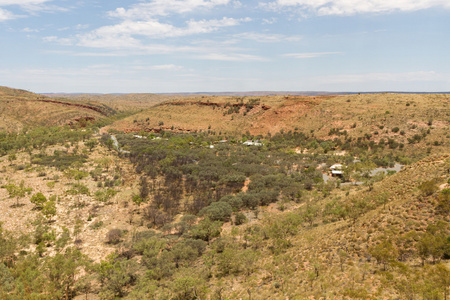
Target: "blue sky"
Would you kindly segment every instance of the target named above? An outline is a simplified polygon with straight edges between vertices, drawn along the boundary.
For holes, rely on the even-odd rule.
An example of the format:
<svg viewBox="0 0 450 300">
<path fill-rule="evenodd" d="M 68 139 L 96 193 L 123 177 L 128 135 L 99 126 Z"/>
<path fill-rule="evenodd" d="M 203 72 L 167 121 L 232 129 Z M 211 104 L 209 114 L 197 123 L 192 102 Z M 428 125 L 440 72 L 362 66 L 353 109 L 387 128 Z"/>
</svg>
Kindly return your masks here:
<svg viewBox="0 0 450 300">
<path fill-rule="evenodd" d="M 89 0 L 0 0 L 0 85 L 38 92 L 136 93 L 250 91 L 344 91 L 359 92 L 382 91 L 421 91 L 425 92 L 450 91 L 450 0 L 183 0 Z"/>
</svg>

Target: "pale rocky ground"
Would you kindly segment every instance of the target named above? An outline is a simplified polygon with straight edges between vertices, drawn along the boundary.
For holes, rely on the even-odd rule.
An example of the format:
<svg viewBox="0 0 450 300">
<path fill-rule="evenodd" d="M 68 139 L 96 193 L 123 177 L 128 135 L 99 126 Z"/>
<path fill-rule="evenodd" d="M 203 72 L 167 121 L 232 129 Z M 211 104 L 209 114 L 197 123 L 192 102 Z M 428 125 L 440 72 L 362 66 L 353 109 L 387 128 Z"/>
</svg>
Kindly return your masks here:
<svg viewBox="0 0 450 300">
<path fill-rule="evenodd" d="M 94 193 L 102 188 L 97 187 L 97 183 L 89 176 L 78 182 L 89 188 L 90 196 L 84 195 L 66 195 L 66 191 L 71 188 L 71 183 L 77 183 L 76 180 L 67 178 L 64 173 L 53 168 L 35 165 L 30 165 L 30 156 L 26 153 L 17 154 L 17 159 L 10 162 L 7 156 L 0 158 L 0 185 L 11 184 L 19 185 L 22 179 L 25 187 L 32 188 L 32 192 L 19 200 L 20 207 L 15 207 L 16 198 L 10 198 L 6 188 L 0 188 L 0 220 L 3 224 L 3 228 L 16 234 L 31 234 L 34 229 L 32 222 L 41 214 L 30 201 L 31 196 L 39 192 L 43 193 L 48 198 L 53 195 L 58 195 L 56 206 L 57 212 L 48 225 L 59 235 L 65 226 L 70 230 L 72 239 L 77 217 L 81 219 L 83 224 L 78 238 L 82 242 L 77 244 L 81 251 L 97 263 L 118 248 L 105 242 L 108 231 L 117 228 L 126 232 L 124 239 L 128 238 L 137 231 L 148 229 L 140 221 L 142 215 L 133 215 L 132 224 L 130 224 L 130 212 L 139 208 L 131 200 L 132 194 L 138 192 L 136 186 L 140 179 L 135 175 L 130 175 L 132 166 L 127 160 L 119 158 L 101 146 L 97 146 L 93 153 L 89 153 L 89 160 L 83 165 L 82 170 L 89 172 L 99 164 L 108 164 L 110 168 L 102 174 L 112 178 L 114 166 L 120 166 L 122 170 L 120 180 L 124 180 L 124 184 L 113 188 L 118 192 L 107 204 L 95 200 Z M 67 150 L 64 146 L 57 146 L 46 149 L 46 154 L 52 154 L 54 150 Z M 93 229 L 92 225 L 98 222 L 103 222 L 99 229 Z M 47 249 L 49 256 L 55 252 L 52 247 Z M 17 170 L 18 165 L 28 166 L 23 170 Z M 46 185 L 50 182 L 55 182 L 54 187 Z M 78 207 L 74 205 L 79 202 L 85 204 Z M 80 142 L 79 151 L 85 146 Z M 31 244 L 30 249 L 34 248 L 35 244 Z M 108 158 L 102 162 L 100 158 Z M 39 176 L 41 172 L 47 175 Z M 68 151 L 73 152 L 73 147 Z"/>
</svg>

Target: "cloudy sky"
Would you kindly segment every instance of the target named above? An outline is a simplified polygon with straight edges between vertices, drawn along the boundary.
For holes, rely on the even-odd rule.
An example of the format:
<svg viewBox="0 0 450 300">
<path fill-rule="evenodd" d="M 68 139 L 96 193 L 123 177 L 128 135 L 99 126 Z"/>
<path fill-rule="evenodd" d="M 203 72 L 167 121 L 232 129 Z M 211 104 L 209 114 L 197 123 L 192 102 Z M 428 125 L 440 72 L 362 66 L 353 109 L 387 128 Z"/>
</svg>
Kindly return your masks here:
<svg viewBox="0 0 450 300">
<path fill-rule="evenodd" d="M 114 0 L 0 0 L 0 85 L 40 92 L 89 92 L 93 93 L 263 91 L 430 91 L 450 91 L 450 0 Z"/>
</svg>

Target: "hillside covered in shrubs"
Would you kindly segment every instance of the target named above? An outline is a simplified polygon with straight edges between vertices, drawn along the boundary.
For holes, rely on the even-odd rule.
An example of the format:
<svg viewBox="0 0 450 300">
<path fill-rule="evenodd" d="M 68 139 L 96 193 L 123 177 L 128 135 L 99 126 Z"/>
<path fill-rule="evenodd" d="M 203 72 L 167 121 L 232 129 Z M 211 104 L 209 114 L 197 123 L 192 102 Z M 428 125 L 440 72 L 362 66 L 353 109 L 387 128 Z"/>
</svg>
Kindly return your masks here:
<svg viewBox="0 0 450 300">
<path fill-rule="evenodd" d="M 198 105 L 189 98 L 173 105 L 166 103 L 138 113 L 117 113 L 74 126 L 48 127 L 29 127 L 17 132 L 0 132 L 0 299 L 301 299 L 446 299 L 449 293 L 450 223 L 450 166 L 447 95 L 414 95 L 406 102 L 407 95 L 358 95 L 304 99 L 276 96 L 258 99 L 214 99 L 219 105 Z M 260 122 L 275 112 L 298 116 L 294 119 L 265 119 L 270 132 L 218 127 L 222 122 L 203 124 L 203 118 L 231 118 L 235 121 Z M 323 106 L 326 101 L 339 101 L 341 108 L 330 107 L 329 123 L 312 121 L 308 126 L 299 126 L 310 115 L 329 114 Z M 365 104 L 380 111 L 369 118 L 359 110 Z M 426 107 L 428 100 L 430 110 L 403 113 L 399 108 Z M 189 122 L 177 117 L 178 109 L 190 110 Z M 341 164 L 339 176 L 332 176 L 330 166 Z M 407 124 L 395 121 L 413 117 Z M 134 131 L 125 126 L 132 119 Z M 348 110 L 348 114 L 339 116 L 338 110 Z M 385 105 L 391 102 L 391 107 L 386 114 Z M 190 120 L 199 120 L 194 129 Z M 400 165 L 398 172 L 388 168 Z"/>
</svg>

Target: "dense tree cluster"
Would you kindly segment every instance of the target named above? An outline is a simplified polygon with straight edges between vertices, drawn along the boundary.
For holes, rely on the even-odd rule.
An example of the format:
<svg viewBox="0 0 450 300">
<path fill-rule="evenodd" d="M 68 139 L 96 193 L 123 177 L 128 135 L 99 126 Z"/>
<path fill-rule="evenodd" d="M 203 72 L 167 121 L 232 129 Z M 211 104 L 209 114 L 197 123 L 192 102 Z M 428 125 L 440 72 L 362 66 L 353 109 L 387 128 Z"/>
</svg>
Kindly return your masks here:
<svg viewBox="0 0 450 300">
<path fill-rule="evenodd" d="M 208 215 L 212 220 L 225 220 L 229 218 L 233 210 L 237 212 L 242 208 L 254 209 L 259 206 L 264 206 L 275 202 L 282 197 L 292 200 L 299 200 L 303 190 L 322 181 L 322 174 L 313 167 L 313 162 L 306 165 L 296 156 L 272 149 L 255 147 L 251 148 L 235 143 L 224 143 L 216 144 L 214 148 L 208 147 L 211 138 L 205 135 L 182 135 L 170 136 L 165 139 L 135 139 L 125 135 L 119 135 L 118 139 L 122 148 L 130 150 L 129 158 L 135 166 L 137 174 L 141 174 L 140 187 L 140 198 L 145 199 L 151 195 L 150 208 L 146 211 L 152 215 L 152 223 L 156 224 L 163 214 L 155 215 L 155 211 L 159 210 L 170 216 L 174 216 L 180 212 Z M 242 192 L 247 179 L 249 182 L 248 191 Z"/>
<path fill-rule="evenodd" d="M 353 283 L 363 282 L 369 275 L 380 280 L 378 287 L 388 286 L 402 297 L 415 300 L 419 295 L 425 299 L 445 299 L 448 294 L 449 269 L 442 261 L 450 258 L 449 222 L 445 221 L 449 210 L 449 188 L 439 189 L 442 178 L 424 180 L 413 187 L 417 201 L 436 214 L 425 225 L 407 224 L 400 230 L 390 223 L 386 229 L 378 229 L 378 234 L 366 233 L 362 246 L 353 243 L 351 249 L 342 241 L 335 240 L 321 257 L 314 252 L 319 248 L 312 232 L 321 225 L 336 225 L 335 231 L 344 230 L 349 238 L 361 233 L 357 226 L 361 216 L 376 209 L 391 210 L 386 204 L 401 193 L 383 191 L 371 186 L 369 171 L 377 165 L 389 166 L 398 159 L 394 152 L 386 156 L 379 152 L 387 146 L 390 150 L 401 149 L 394 139 L 374 143 L 372 134 L 353 139 L 341 128 L 334 128 L 328 134 L 338 136 L 330 140 L 315 139 L 313 131 L 308 134 L 297 131 L 281 132 L 265 138 L 263 146 L 248 147 L 229 137 L 227 143 L 220 143 L 218 137 L 204 133 L 174 135 L 168 132 L 143 138 L 116 134 L 119 143 L 118 154 L 131 160 L 136 174 L 136 187 L 128 200 L 137 204 L 130 213 L 138 212 L 143 231 L 135 232 L 114 228 L 106 231 L 105 242 L 117 250 L 99 262 L 93 262 L 77 248 L 84 220 L 77 218 L 72 231 L 64 227 L 57 231 L 51 226 L 58 199 L 27 188 L 23 182 L 18 186 L 11 183 L 2 186 L 18 201 L 28 194 L 39 216 L 33 223 L 33 232 L 28 235 L 14 235 L 0 226 L 0 299 L 70 299 L 77 295 L 94 292 L 104 299 L 127 297 L 131 299 L 147 299 L 151 297 L 169 299 L 237 298 L 235 291 L 228 290 L 225 297 L 223 285 L 238 277 L 247 288 L 249 299 L 256 290 L 253 275 L 258 273 L 258 285 L 270 290 L 280 298 L 298 296 L 299 286 L 303 295 L 325 295 L 340 271 Z M 86 171 L 79 167 L 86 162 L 87 156 L 57 150 L 51 155 L 42 153 L 31 156 L 31 164 L 56 168 L 73 181 L 61 196 L 91 194 L 88 186 L 80 181 L 90 176 L 98 185 L 91 199 L 108 206 L 117 192 L 114 187 L 121 182 L 118 168 L 112 168 L 111 160 L 103 159 Z M 19 149 L 38 149 L 51 145 L 85 140 L 85 147 L 91 151 L 98 145 L 86 132 L 65 129 L 41 131 L 33 138 L 33 131 L 22 132 L 28 142 L 18 135 L 4 134 L 0 136 L 0 147 L 3 154 Z M 336 186 L 334 182 L 324 183 L 321 170 L 336 162 L 347 163 L 349 172 L 357 172 L 369 185 L 363 192 L 344 196 L 345 190 L 337 197 L 327 197 Z M 344 283 L 337 296 L 352 298 L 371 298 L 367 290 Z M 287 203 L 298 207 L 279 216 L 258 217 L 262 206 L 274 204 L 281 212 Z M 330 151 L 347 148 L 353 153 L 363 154 L 357 163 L 351 155 L 339 157 L 325 155 Z M 317 248 L 293 254 L 294 246 L 301 239 Z M 110 150 L 115 148 L 109 135 L 104 135 L 100 141 Z M 295 153 L 293 148 L 314 149 L 313 154 Z M 86 227 L 90 230 L 97 230 L 103 225 L 100 220 Z M 263 139 L 246 133 L 244 140 Z M 230 222 L 229 232 L 225 233 L 224 222 Z M 298 276 L 294 287 L 289 276 Z M 94 206 L 90 211 L 89 220 L 95 213 Z M 418 265 L 411 268 L 410 261 L 416 261 Z M 242 226 L 248 219 L 257 220 Z M 410 228 L 424 227 L 420 232 Z M 9 161 L 18 159 L 11 154 Z"/>
<path fill-rule="evenodd" d="M 74 143 L 88 138 L 92 133 L 89 129 L 84 131 L 78 130 L 73 130 L 68 127 L 37 127 L 39 128 L 29 129 L 25 128 L 19 133 L 12 133 L 0 132 L 0 155 L 4 155 L 10 152 L 19 151 L 21 150 L 30 151 L 34 149 L 40 149 L 49 146 L 59 144 Z"/>
</svg>

